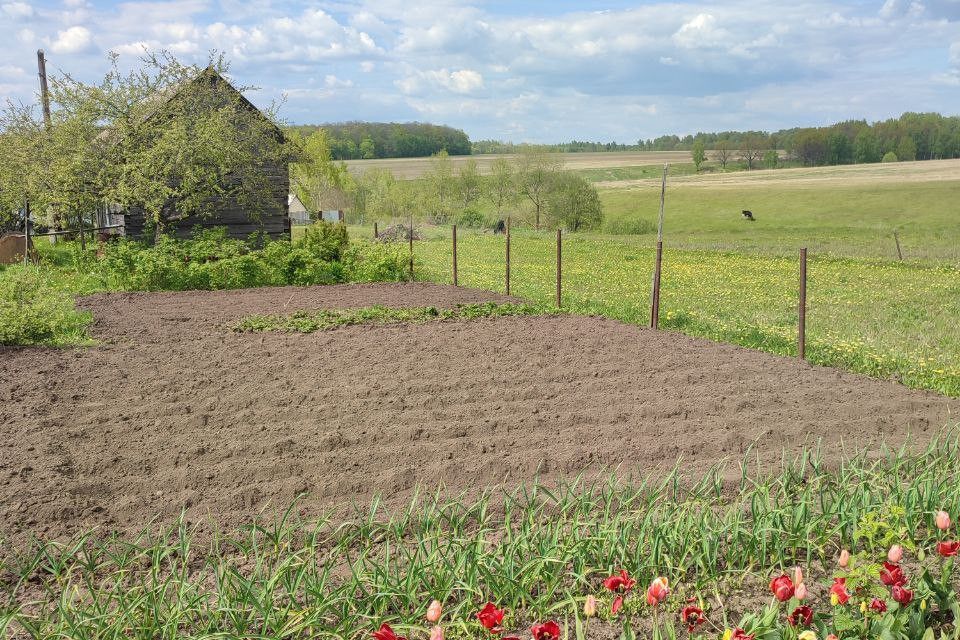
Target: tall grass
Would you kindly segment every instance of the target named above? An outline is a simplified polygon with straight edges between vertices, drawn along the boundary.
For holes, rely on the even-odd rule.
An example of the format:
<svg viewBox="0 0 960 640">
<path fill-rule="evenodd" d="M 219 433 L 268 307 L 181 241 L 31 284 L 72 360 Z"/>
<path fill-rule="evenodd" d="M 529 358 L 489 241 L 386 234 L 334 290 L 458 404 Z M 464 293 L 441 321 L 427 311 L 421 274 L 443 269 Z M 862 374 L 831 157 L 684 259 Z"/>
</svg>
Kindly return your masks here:
<svg viewBox="0 0 960 640">
<path fill-rule="evenodd" d="M 600 581 L 616 568 L 626 568 L 643 584 L 656 575 L 669 576 L 679 598 L 707 594 L 726 596 L 744 589 L 763 591 L 770 574 L 798 563 L 822 575 L 841 547 L 884 553 L 889 540 L 906 536 L 922 550 L 935 541 L 934 511 L 960 512 L 960 441 L 950 432 L 916 455 L 904 450 L 857 454 L 830 468 L 816 449 L 786 460 L 773 474 L 761 474 L 748 455 L 738 464 L 720 464 L 699 479 L 683 479 L 678 469 L 632 483 L 613 475 L 593 480 L 578 478 L 554 486 L 534 485 L 506 494 L 487 492 L 474 499 L 449 499 L 426 493 L 405 508 L 388 513 L 378 500 L 342 521 L 329 514 L 309 519 L 294 506 L 276 521 L 261 521 L 236 531 L 204 534 L 183 520 L 130 537 L 86 534 L 61 542 L 40 541 L 7 550 L 0 561 L 0 630 L 41 638 L 123 638 L 229 637 L 260 638 L 360 638 L 385 620 L 409 635 L 425 637 L 423 615 L 430 599 L 441 599 L 454 637 L 471 637 L 472 613 L 489 599 L 511 610 L 508 629 L 542 617 L 573 618 L 589 592 L 604 598 Z M 715 614 L 734 618 L 742 612 L 723 609 Z"/>
</svg>

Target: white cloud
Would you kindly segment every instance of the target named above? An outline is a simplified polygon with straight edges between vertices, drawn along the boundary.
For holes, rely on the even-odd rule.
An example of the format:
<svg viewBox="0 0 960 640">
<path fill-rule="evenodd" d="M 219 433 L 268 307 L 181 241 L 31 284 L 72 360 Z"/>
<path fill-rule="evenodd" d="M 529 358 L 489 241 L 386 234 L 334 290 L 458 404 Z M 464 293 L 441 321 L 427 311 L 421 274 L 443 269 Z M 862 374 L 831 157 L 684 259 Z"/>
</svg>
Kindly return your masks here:
<svg viewBox="0 0 960 640">
<path fill-rule="evenodd" d="M 17 36 L 18 40 L 22 43 L 29 45 L 36 41 L 36 36 L 35 32 L 28 28 L 23 28 L 18 31 Z"/>
<path fill-rule="evenodd" d="M 0 6 L 4 14 L 12 18 L 28 18 L 34 15 L 34 11 L 32 6 L 23 2 L 15 2 L 5 3 Z"/>
<path fill-rule="evenodd" d="M 444 68 L 436 70 L 422 71 L 414 70 L 407 76 L 394 83 L 403 93 L 408 95 L 419 94 L 430 88 L 441 88 L 456 94 L 469 94 L 484 88 L 484 79 L 481 73 L 471 69 L 462 69 L 453 71 Z"/>
<path fill-rule="evenodd" d="M 374 71 L 376 67 L 375 63 L 372 61 L 363 61 L 360 65 L 361 70 L 365 73 L 370 73 Z"/>
<path fill-rule="evenodd" d="M 51 42 L 51 50 L 56 53 L 69 54 L 80 53 L 88 50 L 92 48 L 92 34 L 86 27 L 77 25 L 78 26 L 72 26 L 65 30 L 58 31 L 56 39 Z"/>
<path fill-rule="evenodd" d="M 706 48 L 722 46 L 730 41 L 731 37 L 730 33 L 726 30 L 717 26 L 717 20 L 714 15 L 707 13 L 700 13 L 690 20 L 684 23 L 674 34 L 672 39 L 679 47 L 691 49 Z"/>
</svg>

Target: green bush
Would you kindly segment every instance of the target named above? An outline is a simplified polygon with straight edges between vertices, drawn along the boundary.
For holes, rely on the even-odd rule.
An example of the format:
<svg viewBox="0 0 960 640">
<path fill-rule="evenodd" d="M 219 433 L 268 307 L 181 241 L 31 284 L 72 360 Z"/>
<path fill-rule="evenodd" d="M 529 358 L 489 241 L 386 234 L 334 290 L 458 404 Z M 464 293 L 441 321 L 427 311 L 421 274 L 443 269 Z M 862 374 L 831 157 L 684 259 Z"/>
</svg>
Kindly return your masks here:
<svg viewBox="0 0 960 640">
<path fill-rule="evenodd" d="M 345 257 L 345 264 L 349 281 L 358 282 L 404 281 L 408 278 L 409 270 L 409 254 L 404 245 L 396 243 L 373 243 L 362 241 L 349 247 Z"/>
<path fill-rule="evenodd" d="M 487 219 L 480 211 L 474 208 L 467 208 L 457 217 L 457 224 L 463 227 L 470 228 L 481 228 L 487 225 Z"/>
<path fill-rule="evenodd" d="M 900 161 L 896 153 L 892 151 L 888 151 L 882 158 L 881 163 L 894 163 Z"/>
<path fill-rule="evenodd" d="M 48 280 L 40 268 L 32 266 L 12 266 L 4 270 L 0 279 L 0 345 L 68 344 L 82 342 L 87 339 L 86 328 L 91 319 L 90 314 L 76 311 L 71 295 Z"/>
<path fill-rule="evenodd" d="M 326 261 L 340 261 L 349 244 L 346 226 L 342 224 L 336 224 L 323 221 L 318 221 L 306 228 L 303 238 L 297 243 L 319 259 Z"/>
</svg>

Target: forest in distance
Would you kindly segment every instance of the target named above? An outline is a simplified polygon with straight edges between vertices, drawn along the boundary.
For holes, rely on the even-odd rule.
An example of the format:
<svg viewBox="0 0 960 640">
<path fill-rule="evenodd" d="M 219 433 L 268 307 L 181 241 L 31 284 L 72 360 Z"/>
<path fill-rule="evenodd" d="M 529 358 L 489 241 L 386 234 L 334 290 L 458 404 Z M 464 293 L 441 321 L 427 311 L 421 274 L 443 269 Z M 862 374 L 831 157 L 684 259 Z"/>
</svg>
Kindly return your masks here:
<svg viewBox="0 0 960 640">
<path fill-rule="evenodd" d="M 423 123 L 384 123 L 362 122 L 289 126 L 290 130 L 306 135 L 320 128 L 327 130 L 332 160 L 426 157 L 445 149 L 452 156 L 478 154 L 512 154 L 525 147 L 536 146 L 546 151 L 563 153 L 618 151 L 691 151 L 701 146 L 710 150 L 737 152 L 756 149 L 759 153 L 772 149 L 784 150 L 805 166 L 815 166 L 878 162 L 960 158 L 960 116 L 909 112 L 897 117 L 871 123 L 864 120 L 849 120 L 822 127 L 798 127 L 771 132 L 759 131 L 730 131 L 681 135 L 672 134 L 630 143 L 573 140 L 557 144 L 537 145 L 496 140 L 471 140 L 467 133 L 453 127 Z"/>
</svg>

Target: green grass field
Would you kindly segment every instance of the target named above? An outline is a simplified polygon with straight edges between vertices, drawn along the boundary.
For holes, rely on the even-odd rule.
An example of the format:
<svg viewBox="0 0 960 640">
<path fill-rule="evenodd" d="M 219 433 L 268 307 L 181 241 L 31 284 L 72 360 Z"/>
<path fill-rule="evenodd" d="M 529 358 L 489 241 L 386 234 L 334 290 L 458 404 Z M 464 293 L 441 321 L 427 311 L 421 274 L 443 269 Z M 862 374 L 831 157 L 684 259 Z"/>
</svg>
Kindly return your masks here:
<svg viewBox="0 0 960 640">
<path fill-rule="evenodd" d="M 893 377 L 912 387 L 933 389 L 949 395 L 960 395 L 960 268 L 871 260 L 834 258 L 813 253 L 809 265 L 807 347 L 809 361 L 885 378 Z M 795 355 L 798 317 L 798 258 L 730 252 L 665 249 L 660 322 L 664 328 L 784 355 Z M 648 323 L 654 251 L 644 238 L 577 234 L 564 237 L 563 302 L 573 312 L 598 314 L 638 324 Z M 551 303 L 555 288 L 555 240 L 553 234 L 518 229 L 512 236 L 512 292 L 537 303 Z M 459 283 L 464 286 L 504 291 L 504 236 L 463 231 L 459 232 Z M 415 247 L 418 278 L 447 283 L 451 278 L 452 245 L 448 228 L 434 228 Z M 354 236 L 370 234 L 369 228 L 353 228 Z"/>
<path fill-rule="evenodd" d="M 673 247 L 728 250 L 781 255 L 790 254 L 803 245 L 812 251 L 840 256 L 898 259 L 893 232 L 898 232 L 905 259 L 930 262 L 945 261 L 960 266 L 960 213 L 954 204 L 960 200 L 960 181 L 858 184 L 793 184 L 788 180 L 771 184 L 759 181 L 732 185 L 679 183 L 669 186 L 666 200 L 665 233 L 668 244 Z M 606 214 L 604 230 L 608 232 L 643 232 L 652 240 L 659 209 L 659 184 L 620 189 L 601 189 L 601 198 Z M 743 209 L 754 211 L 756 222 L 747 221 L 740 215 Z"/>
</svg>

